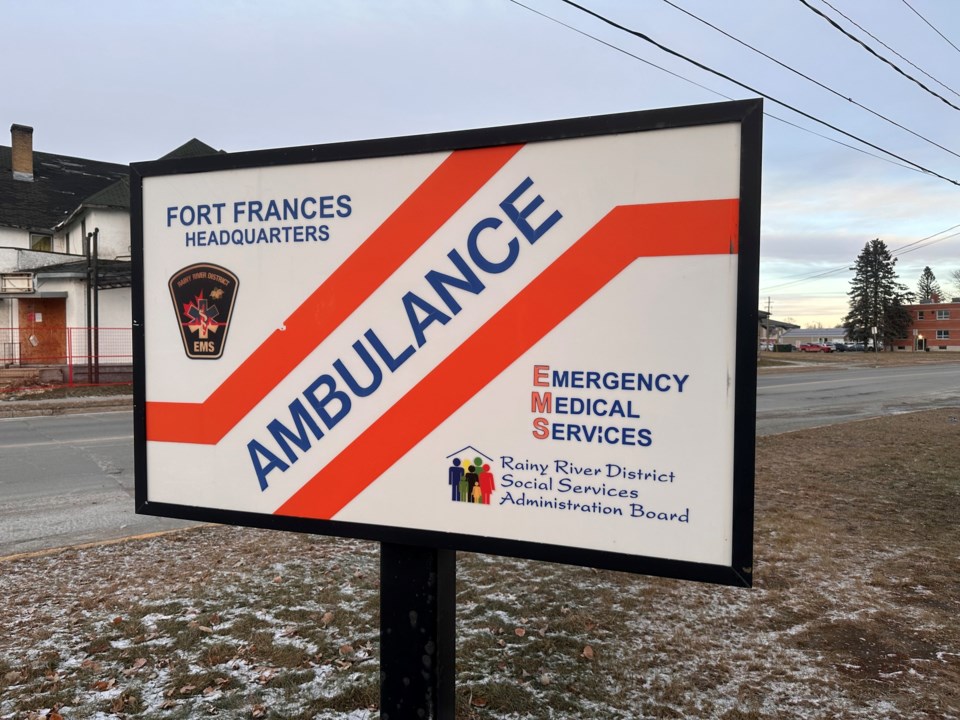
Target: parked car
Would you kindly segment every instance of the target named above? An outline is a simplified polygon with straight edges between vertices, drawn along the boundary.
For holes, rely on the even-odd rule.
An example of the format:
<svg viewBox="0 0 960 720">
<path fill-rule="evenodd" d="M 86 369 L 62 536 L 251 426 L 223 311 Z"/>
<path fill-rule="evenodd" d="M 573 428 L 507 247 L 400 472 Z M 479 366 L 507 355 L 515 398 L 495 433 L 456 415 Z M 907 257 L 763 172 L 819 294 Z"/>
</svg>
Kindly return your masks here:
<svg viewBox="0 0 960 720">
<path fill-rule="evenodd" d="M 847 351 L 863 351 L 866 349 L 864 343 L 860 342 L 847 343 Z"/>
<path fill-rule="evenodd" d="M 833 348 L 827 343 L 804 343 L 799 345 L 799 350 L 802 352 L 833 352 Z"/>
<path fill-rule="evenodd" d="M 834 351 L 839 352 L 844 352 L 848 350 L 848 345 L 843 342 L 836 342 L 831 344 Z"/>
</svg>

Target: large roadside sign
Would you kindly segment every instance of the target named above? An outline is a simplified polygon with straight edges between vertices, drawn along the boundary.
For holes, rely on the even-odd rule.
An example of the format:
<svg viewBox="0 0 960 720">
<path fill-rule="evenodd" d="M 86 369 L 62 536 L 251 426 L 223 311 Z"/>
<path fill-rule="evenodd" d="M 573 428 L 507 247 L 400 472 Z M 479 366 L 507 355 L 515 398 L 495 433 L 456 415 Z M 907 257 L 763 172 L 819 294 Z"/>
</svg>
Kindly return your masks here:
<svg viewBox="0 0 960 720">
<path fill-rule="evenodd" d="M 134 164 L 132 178 L 135 352 L 136 504 L 140 513 L 510 555 L 738 585 L 751 584 L 761 118 L 760 101 L 742 101 L 500 128 Z"/>
</svg>

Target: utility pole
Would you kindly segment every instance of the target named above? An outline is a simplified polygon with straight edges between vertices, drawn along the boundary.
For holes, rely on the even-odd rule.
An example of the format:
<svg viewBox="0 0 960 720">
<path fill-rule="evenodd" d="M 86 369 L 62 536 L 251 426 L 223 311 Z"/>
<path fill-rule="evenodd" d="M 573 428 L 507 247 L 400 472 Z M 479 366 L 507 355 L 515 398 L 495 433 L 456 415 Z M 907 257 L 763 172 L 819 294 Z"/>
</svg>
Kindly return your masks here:
<svg viewBox="0 0 960 720">
<path fill-rule="evenodd" d="M 98 244 L 99 228 L 95 228 L 93 232 L 86 235 L 86 285 L 87 295 L 86 302 L 87 330 L 87 384 L 99 384 L 99 300 L 98 295 L 99 283 Z"/>
<path fill-rule="evenodd" d="M 770 318 L 772 317 L 772 301 L 770 296 L 768 296 L 767 303 L 767 322 L 765 326 L 765 330 L 764 345 L 765 349 L 769 349 Z"/>
</svg>

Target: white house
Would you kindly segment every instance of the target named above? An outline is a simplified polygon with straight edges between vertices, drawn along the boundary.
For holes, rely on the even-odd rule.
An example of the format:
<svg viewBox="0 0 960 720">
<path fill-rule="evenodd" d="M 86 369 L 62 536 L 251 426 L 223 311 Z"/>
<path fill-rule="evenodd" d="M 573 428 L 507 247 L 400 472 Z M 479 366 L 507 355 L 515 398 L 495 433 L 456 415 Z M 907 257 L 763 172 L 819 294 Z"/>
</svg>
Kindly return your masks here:
<svg viewBox="0 0 960 720">
<path fill-rule="evenodd" d="M 11 128 L 11 146 L 0 146 L 0 366 L 66 366 L 72 358 L 87 358 L 93 353 L 112 357 L 115 363 L 129 364 L 131 311 L 129 166 L 33 151 L 33 128 L 15 124 Z M 164 157 L 173 158 L 211 154 L 218 151 L 194 139 Z M 126 347 L 120 351 L 114 345 L 122 335 Z"/>
</svg>

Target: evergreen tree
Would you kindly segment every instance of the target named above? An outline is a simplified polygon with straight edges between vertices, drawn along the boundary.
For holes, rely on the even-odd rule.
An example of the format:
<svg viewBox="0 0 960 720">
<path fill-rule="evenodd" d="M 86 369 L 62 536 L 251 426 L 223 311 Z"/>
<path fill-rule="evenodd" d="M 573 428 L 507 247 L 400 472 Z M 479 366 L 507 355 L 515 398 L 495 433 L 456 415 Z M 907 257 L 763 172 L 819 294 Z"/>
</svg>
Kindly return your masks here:
<svg viewBox="0 0 960 720">
<path fill-rule="evenodd" d="M 937 281 L 930 267 L 926 266 L 923 271 L 919 280 L 917 288 L 917 296 L 920 302 L 940 302 L 943 298 L 943 294 Z"/>
<path fill-rule="evenodd" d="M 907 336 L 910 322 L 909 315 L 904 306 L 914 298 L 905 285 L 899 283 L 895 268 L 897 259 L 892 256 L 884 242 L 877 239 L 868 242 L 857 258 L 849 296 L 849 311 L 844 321 L 848 337 L 856 341 L 866 341 L 872 338 L 872 328 L 877 327 L 877 339 L 885 345 Z"/>
</svg>

